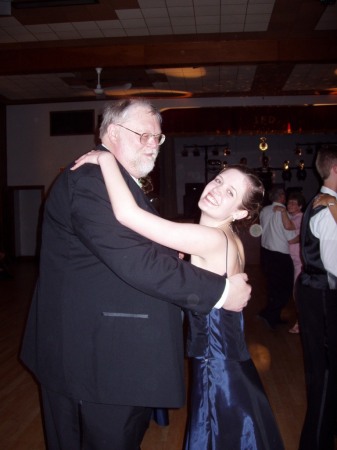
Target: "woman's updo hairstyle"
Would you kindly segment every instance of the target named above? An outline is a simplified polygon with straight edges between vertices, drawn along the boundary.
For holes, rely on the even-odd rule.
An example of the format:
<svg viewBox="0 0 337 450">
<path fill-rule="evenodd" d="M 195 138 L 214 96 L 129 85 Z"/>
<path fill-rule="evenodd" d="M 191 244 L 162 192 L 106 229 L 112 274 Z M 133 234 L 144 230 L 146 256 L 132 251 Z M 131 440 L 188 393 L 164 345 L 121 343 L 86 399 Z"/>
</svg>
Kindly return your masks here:
<svg viewBox="0 0 337 450">
<path fill-rule="evenodd" d="M 257 221 L 262 205 L 265 190 L 262 182 L 257 176 L 251 168 L 250 170 L 247 166 L 238 164 L 239 165 L 229 165 L 224 168 L 220 173 L 222 173 L 230 169 L 234 169 L 244 174 L 247 181 L 247 188 L 242 200 L 242 209 L 248 211 L 247 217 L 234 222 L 233 221 L 233 226 L 237 228 L 242 226 L 247 227 Z"/>
</svg>

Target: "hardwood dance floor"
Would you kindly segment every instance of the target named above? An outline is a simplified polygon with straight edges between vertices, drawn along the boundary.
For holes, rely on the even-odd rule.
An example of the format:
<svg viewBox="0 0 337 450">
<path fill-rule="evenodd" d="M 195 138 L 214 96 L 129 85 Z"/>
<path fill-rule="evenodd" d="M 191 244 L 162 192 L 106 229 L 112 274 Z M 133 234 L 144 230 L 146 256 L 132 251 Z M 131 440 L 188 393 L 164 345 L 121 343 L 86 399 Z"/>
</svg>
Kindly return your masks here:
<svg viewBox="0 0 337 450">
<path fill-rule="evenodd" d="M 34 380 L 18 361 L 18 354 L 22 332 L 36 277 L 36 267 L 33 262 L 25 261 L 12 266 L 13 279 L 0 280 L 0 321 L 1 325 L 0 346 L 0 450 L 45 450 L 40 413 L 38 388 Z M 275 331 L 269 330 L 256 316 L 265 301 L 265 282 L 258 265 L 251 265 L 246 268 L 253 290 L 253 296 L 245 311 L 246 336 L 250 351 L 264 385 L 277 420 L 287 450 L 297 450 L 299 436 L 305 409 L 305 391 L 302 360 L 302 353 L 299 336 L 288 333 L 288 325 L 282 325 Z M 162 428 L 153 422 L 145 437 L 142 450 L 181 450 L 186 420 L 186 407 L 179 410 L 170 410 L 170 425 Z M 292 325 L 295 319 L 294 303 L 290 301 L 283 316 Z"/>
</svg>

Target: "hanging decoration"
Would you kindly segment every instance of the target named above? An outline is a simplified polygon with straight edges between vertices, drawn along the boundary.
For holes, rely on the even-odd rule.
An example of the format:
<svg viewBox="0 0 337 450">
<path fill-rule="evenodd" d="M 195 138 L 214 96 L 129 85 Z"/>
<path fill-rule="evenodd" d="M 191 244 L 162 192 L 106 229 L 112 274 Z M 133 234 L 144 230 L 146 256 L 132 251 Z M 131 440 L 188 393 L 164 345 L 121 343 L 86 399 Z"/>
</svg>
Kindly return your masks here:
<svg viewBox="0 0 337 450">
<path fill-rule="evenodd" d="M 223 155 L 225 156 L 229 156 L 231 152 L 228 145 L 225 145 L 223 151 Z"/>
<path fill-rule="evenodd" d="M 268 149 L 268 145 L 266 141 L 268 139 L 265 137 L 260 137 L 259 149 L 264 152 L 265 151 Z"/>
<path fill-rule="evenodd" d="M 295 151 L 295 155 L 300 156 L 302 156 L 302 149 L 300 145 L 296 145 Z"/>
</svg>

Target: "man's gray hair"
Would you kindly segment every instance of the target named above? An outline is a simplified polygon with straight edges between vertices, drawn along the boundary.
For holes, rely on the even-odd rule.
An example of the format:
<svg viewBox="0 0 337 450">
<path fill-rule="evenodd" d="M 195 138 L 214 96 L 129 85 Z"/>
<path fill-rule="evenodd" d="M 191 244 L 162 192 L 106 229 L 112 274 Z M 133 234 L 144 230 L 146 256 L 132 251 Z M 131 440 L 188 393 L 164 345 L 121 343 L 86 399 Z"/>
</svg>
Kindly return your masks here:
<svg viewBox="0 0 337 450">
<path fill-rule="evenodd" d="M 144 109 L 148 109 L 150 114 L 155 115 L 160 124 L 162 121 L 162 117 L 159 111 L 149 100 L 141 98 L 132 98 L 113 103 L 107 103 L 104 109 L 102 122 L 100 126 L 99 136 L 101 140 L 106 133 L 110 124 L 114 124 L 123 123 L 127 118 L 132 110 L 138 107 L 144 107 Z"/>
<path fill-rule="evenodd" d="M 282 195 L 285 195 L 285 192 L 283 188 L 278 187 L 273 187 L 269 193 L 269 198 L 271 202 L 274 202 L 279 201 L 279 200 Z"/>
</svg>

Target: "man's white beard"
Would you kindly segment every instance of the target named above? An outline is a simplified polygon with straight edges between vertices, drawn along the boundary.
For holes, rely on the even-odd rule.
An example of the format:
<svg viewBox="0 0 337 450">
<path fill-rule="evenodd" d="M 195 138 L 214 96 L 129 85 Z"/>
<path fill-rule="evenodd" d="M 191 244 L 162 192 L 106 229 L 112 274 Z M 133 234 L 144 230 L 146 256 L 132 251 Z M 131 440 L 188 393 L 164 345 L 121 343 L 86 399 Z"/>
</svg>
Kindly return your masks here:
<svg viewBox="0 0 337 450">
<path fill-rule="evenodd" d="M 138 174 L 138 178 L 144 177 L 148 175 L 154 168 L 156 160 L 156 157 L 155 159 L 147 160 L 142 159 L 144 158 L 139 158 L 139 160 L 135 161 L 134 162 L 134 166 Z"/>
</svg>

